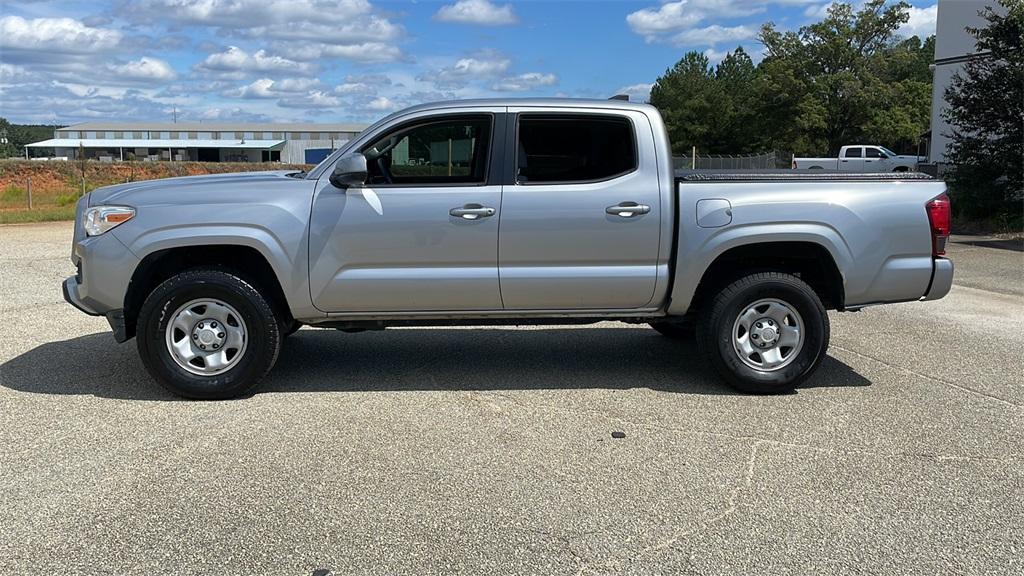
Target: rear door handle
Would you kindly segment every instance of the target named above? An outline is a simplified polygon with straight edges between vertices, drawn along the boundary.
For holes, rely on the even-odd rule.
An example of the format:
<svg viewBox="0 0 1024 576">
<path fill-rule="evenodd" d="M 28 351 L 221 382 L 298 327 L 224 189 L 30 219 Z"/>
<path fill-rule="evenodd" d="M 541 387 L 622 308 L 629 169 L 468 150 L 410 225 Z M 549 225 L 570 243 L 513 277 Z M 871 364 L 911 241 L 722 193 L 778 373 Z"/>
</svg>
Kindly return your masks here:
<svg viewBox="0 0 1024 576">
<path fill-rule="evenodd" d="M 610 215 L 615 215 L 626 218 L 630 218 L 638 215 L 650 213 L 650 207 L 646 205 L 635 203 L 637 202 L 621 202 L 617 205 L 606 207 L 606 213 Z"/>
<path fill-rule="evenodd" d="M 467 204 L 459 208 L 452 208 L 449 212 L 450 216 L 459 217 L 469 220 L 474 220 L 489 217 L 495 215 L 495 209 L 490 207 L 486 207 L 479 204 L 471 203 L 473 204 Z"/>
</svg>

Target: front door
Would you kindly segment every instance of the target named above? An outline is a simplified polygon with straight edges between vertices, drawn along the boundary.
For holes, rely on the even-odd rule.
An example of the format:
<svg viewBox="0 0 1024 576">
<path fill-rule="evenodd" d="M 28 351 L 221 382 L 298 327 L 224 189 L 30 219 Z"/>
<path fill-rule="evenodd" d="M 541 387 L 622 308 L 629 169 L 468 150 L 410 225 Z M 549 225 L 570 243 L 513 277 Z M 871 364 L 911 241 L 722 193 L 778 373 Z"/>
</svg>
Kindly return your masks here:
<svg viewBox="0 0 1024 576">
<path fill-rule="evenodd" d="M 499 263 L 502 299 L 506 309 L 536 310 L 627 309 L 646 307 L 652 300 L 657 279 L 662 210 L 659 178 L 651 126 L 645 115 L 635 111 L 596 110 L 592 113 L 570 110 L 558 112 L 526 107 L 509 110 L 517 112 L 515 142 L 512 148 L 515 181 L 504 187 L 499 242 Z"/>
<path fill-rule="evenodd" d="M 492 154 L 492 138 L 504 135 L 504 108 L 417 117 L 390 129 L 359 149 L 367 158 L 369 173 L 365 187 L 340 190 L 329 184 L 324 173 L 312 208 L 310 247 L 310 289 L 315 307 L 327 312 L 364 314 L 377 312 L 501 310 L 497 263 L 497 245 L 501 187 L 497 180 L 501 159 Z"/>
</svg>

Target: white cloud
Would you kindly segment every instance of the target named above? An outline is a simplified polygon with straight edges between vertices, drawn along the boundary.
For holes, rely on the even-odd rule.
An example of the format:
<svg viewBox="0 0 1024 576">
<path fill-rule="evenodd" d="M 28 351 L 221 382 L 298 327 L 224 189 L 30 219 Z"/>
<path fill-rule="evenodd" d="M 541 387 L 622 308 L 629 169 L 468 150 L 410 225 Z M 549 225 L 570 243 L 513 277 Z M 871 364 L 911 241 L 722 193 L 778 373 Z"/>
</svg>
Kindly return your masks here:
<svg viewBox="0 0 1024 576">
<path fill-rule="evenodd" d="M 132 3 L 131 10 L 126 16 L 146 21 L 154 17 L 183 23 L 232 28 L 247 28 L 275 23 L 285 23 L 301 21 L 343 23 L 372 12 L 372 5 L 366 0 L 340 0 L 329 2 L 318 0 L 137 0 Z"/>
<path fill-rule="evenodd" d="M 214 108 L 205 108 L 202 112 L 197 115 L 197 118 L 206 121 L 224 121 L 247 122 L 268 122 L 271 118 L 265 114 L 250 112 L 239 107 L 229 108 L 212 107 Z"/>
<path fill-rule="evenodd" d="M 492 3 L 488 0 L 459 0 L 455 4 L 442 6 L 434 16 L 436 21 L 493 26 L 514 24 L 518 21 L 511 4 L 499 6 Z"/>
<path fill-rule="evenodd" d="M 554 74 L 546 73 L 531 72 L 504 78 L 493 84 L 491 88 L 496 91 L 529 91 L 544 86 L 550 86 L 557 83 L 557 78 Z"/>
<path fill-rule="evenodd" d="M 472 80 L 479 79 L 494 78 L 506 73 L 511 65 L 511 60 L 497 53 L 487 53 L 474 57 L 468 57 L 459 59 L 452 65 L 421 75 L 418 80 L 430 82 L 440 88 L 455 88 L 464 86 Z"/>
<path fill-rule="evenodd" d="M 688 0 L 666 3 L 656 9 L 648 8 L 642 9 L 629 14 L 626 18 L 627 23 L 634 32 L 643 36 L 648 42 L 657 39 L 658 34 L 680 30 L 695 25 L 704 18 L 698 10 L 691 10 Z"/>
<path fill-rule="evenodd" d="M 24 78 L 29 74 L 24 67 L 0 62 L 0 81 L 7 82 Z"/>
<path fill-rule="evenodd" d="M 28 20 L 18 16 L 6 16 L 0 19 L 0 48 L 22 51 L 39 51 L 78 54 L 99 52 L 113 49 L 122 40 L 122 34 L 115 30 L 90 27 L 70 18 L 39 18 Z"/>
<path fill-rule="evenodd" d="M 811 5 L 806 8 L 804 12 L 804 16 L 816 21 L 824 19 L 828 15 L 828 11 L 834 3 L 832 2 L 828 2 L 820 5 Z"/>
<path fill-rule="evenodd" d="M 129 80 L 152 81 L 166 81 L 175 79 L 177 75 L 173 68 L 166 62 L 157 58 L 143 57 L 141 59 L 123 64 L 108 65 L 109 72 L 120 79 Z"/>
<path fill-rule="evenodd" d="M 373 99 L 364 106 L 365 110 L 376 111 L 392 111 L 398 108 L 398 104 L 388 98 L 383 96 L 380 96 Z"/>
<path fill-rule="evenodd" d="M 917 36 L 923 39 L 936 33 L 937 11 L 937 4 L 925 8 L 909 7 L 909 20 L 899 28 L 898 33 L 905 37 Z"/>
<path fill-rule="evenodd" d="M 699 45 L 715 45 L 722 42 L 734 42 L 755 37 L 758 32 L 756 28 L 744 25 L 725 27 L 716 24 L 701 28 L 695 28 L 683 31 L 672 37 L 673 43 L 680 46 Z"/>
<path fill-rule="evenodd" d="M 313 65 L 306 63 L 300 63 L 280 56 L 267 54 L 265 50 L 260 50 L 253 54 L 247 52 L 235 46 L 229 46 L 226 51 L 208 55 L 204 61 L 197 65 L 198 70 L 229 73 L 276 72 L 309 73 L 314 69 Z"/>
<path fill-rule="evenodd" d="M 720 62 L 729 54 L 730 50 L 717 50 L 710 48 L 703 51 L 704 56 L 708 59 L 710 65 L 714 66 Z"/>
<path fill-rule="evenodd" d="M 300 108 L 335 108 L 341 106 L 343 103 L 342 99 L 325 91 L 316 90 L 310 92 L 303 96 L 284 98 L 278 101 L 278 105 L 283 107 Z"/>
<path fill-rule="evenodd" d="M 383 17 L 372 15 L 354 20 L 335 23 L 297 21 L 293 20 L 278 21 L 258 26 L 246 28 L 239 32 L 246 36 L 257 38 L 271 38 L 279 40 L 302 40 L 328 44 L 343 45 L 367 42 L 378 43 L 400 39 L 404 34 L 404 28 Z"/>
<path fill-rule="evenodd" d="M 307 92 L 322 85 L 321 80 L 314 78 L 287 78 L 279 80 L 275 80 L 268 78 L 260 78 L 249 84 L 233 90 L 228 90 L 223 93 L 225 96 L 246 99 L 258 99 L 279 98 L 286 95 Z"/>
<path fill-rule="evenodd" d="M 647 102 L 650 98 L 650 92 L 653 87 L 654 83 L 640 83 L 622 87 L 615 91 L 614 95 L 619 95 L 621 94 L 628 95 L 632 101 Z"/>
<path fill-rule="evenodd" d="M 373 42 L 359 44 L 345 45 L 327 45 L 322 47 L 321 56 L 346 59 L 361 63 L 384 63 L 398 61 L 403 57 L 401 50 L 396 46 Z"/>
<path fill-rule="evenodd" d="M 742 32 L 744 38 L 751 38 L 750 32 L 757 33 L 751 26 L 740 26 L 726 27 L 716 24 L 703 29 L 696 28 L 699 24 L 707 20 L 737 18 L 764 12 L 772 5 L 802 5 L 820 2 L 820 0 L 678 0 L 667 2 L 657 7 L 644 8 L 626 15 L 626 22 L 633 32 L 642 36 L 648 42 L 658 42 L 667 41 L 677 45 L 694 44 L 708 45 L 710 40 L 721 41 L 725 40 L 734 41 L 738 37 L 713 37 L 700 31 L 715 29 L 734 36 Z"/>
<path fill-rule="evenodd" d="M 510 64 L 510 60 L 506 58 L 480 59 L 474 58 L 464 58 L 458 60 L 451 68 L 447 69 L 447 73 L 460 76 L 488 76 L 498 74 L 507 70 Z"/>
</svg>

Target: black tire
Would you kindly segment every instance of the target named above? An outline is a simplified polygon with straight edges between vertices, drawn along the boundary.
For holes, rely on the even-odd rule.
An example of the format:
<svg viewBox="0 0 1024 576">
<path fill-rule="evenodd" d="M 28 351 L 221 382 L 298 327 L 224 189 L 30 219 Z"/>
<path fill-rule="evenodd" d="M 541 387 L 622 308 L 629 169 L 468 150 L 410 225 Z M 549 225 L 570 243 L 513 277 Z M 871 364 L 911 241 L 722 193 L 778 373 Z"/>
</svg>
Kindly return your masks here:
<svg viewBox="0 0 1024 576">
<path fill-rule="evenodd" d="M 730 284 L 715 297 L 701 315 L 698 324 L 698 344 L 704 354 L 708 356 L 717 373 L 733 387 L 746 393 L 767 394 L 790 392 L 814 372 L 824 358 L 829 344 L 830 328 L 827 313 L 815 291 L 796 276 L 775 272 L 766 272 L 749 275 Z M 734 347 L 733 332 L 738 318 L 747 308 L 763 299 L 776 299 L 782 301 L 797 312 L 802 320 L 803 344 L 788 363 L 774 370 L 766 371 L 749 366 Z"/>
<path fill-rule="evenodd" d="M 693 339 L 695 335 L 695 328 L 693 324 L 689 322 L 677 321 L 661 321 L 648 323 L 651 327 L 662 335 L 673 339 L 688 340 Z"/>
<path fill-rule="evenodd" d="M 147 370 L 159 383 L 174 394 L 193 399 L 225 399 L 241 396 L 253 388 L 275 363 L 280 349 L 281 339 L 278 322 L 272 306 L 249 282 L 228 271 L 213 269 L 195 269 L 182 272 L 163 282 L 148 295 L 138 314 L 137 343 L 138 351 Z M 224 371 L 211 375 L 198 375 L 184 370 L 170 354 L 167 344 L 167 326 L 178 309 L 192 300 L 205 298 L 213 299 L 231 306 L 240 315 L 246 329 L 246 343 L 240 359 Z"/>
</svg>

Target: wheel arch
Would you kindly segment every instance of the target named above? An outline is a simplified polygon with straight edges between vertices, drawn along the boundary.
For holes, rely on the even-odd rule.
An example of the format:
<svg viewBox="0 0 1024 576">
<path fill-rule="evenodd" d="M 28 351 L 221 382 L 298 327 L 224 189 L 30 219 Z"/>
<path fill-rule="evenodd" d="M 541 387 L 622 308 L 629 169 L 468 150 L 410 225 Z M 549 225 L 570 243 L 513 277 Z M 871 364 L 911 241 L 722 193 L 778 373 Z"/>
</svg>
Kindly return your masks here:
<svg viewBox="0 0 1024 576">
<path fill-rule="evenodd" d="M 185 270 L 207 267 L 229 271 L 243 278 L 262 292 L 271 303 L 282 322 L 292 322 L 292 308 L 278 275 L 265 254 L 251 245 L 225 243 L 221 244 L 197 244 L 157 249 L 143 256 L 130 279 L 124 302 L 125 329 L 128 338 L 135 336 L 138 312 L 146 298 L 160 283 Z"/>
<path fill-rule="evenodd" d="M 824 237 L 786 234 L 780 236 L 725 243 L 705 263 L 694 265 L 677 279 L 669 310 L 670 315 L 682 315 L 698 308 L 720 289 L 743 276 L 754 273 L 771 271 L 789 273 L 801 278 L 813 288 L 827 309 L 843 310 L 845 305 L 844 251 Z M 679 290 L 683 286 L 690 286 L 688 291 Z"/>
</svg>

